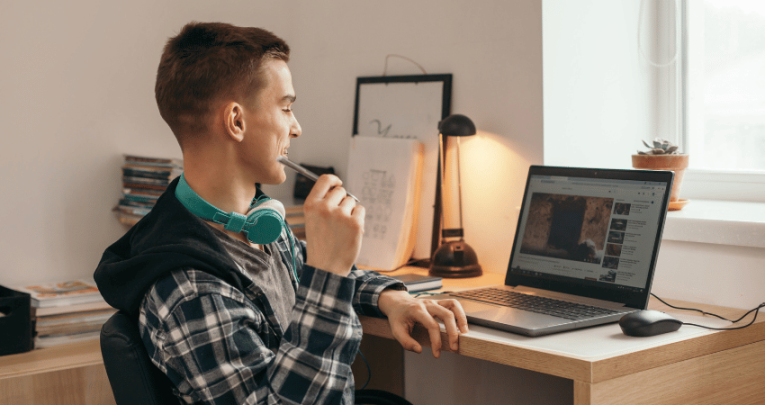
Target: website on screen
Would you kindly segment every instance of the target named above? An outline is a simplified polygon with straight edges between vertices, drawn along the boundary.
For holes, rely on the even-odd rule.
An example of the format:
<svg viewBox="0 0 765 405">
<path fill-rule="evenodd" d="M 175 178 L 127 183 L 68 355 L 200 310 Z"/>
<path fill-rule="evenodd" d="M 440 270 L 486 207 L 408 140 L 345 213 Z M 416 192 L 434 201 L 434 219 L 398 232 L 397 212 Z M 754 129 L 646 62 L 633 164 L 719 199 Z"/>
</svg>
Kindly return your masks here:
<svg viewBox="0 0 765 405">
<path fill-rule="evenodd" d="M 532 176 L 526 196 L 525 207 L 520 226 L 520 243 L 516 243 L 511 269 L 528 274 L 563 276 L 639 289 L 645 287 L 656 239 L 664 196 L 667 190 L 664 183 L 654 182 L 546 176 Z"/>
</svg>

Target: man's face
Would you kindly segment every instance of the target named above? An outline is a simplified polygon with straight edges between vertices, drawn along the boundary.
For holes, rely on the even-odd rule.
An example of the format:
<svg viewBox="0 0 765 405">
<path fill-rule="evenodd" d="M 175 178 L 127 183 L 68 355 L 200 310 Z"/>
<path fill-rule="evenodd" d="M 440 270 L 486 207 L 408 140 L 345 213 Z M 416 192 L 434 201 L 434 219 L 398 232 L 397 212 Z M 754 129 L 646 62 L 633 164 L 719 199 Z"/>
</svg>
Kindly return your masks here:
<svg viewBox="0 0 765 405">
<path fill-rule="evenodd" d="M 287 180 L 283 165 L 275 160 L 281 156 L 286 155 L 292 138 L 300 136 L 301 128 L 292 111 L 292 105 L 295 100 L 295 92 L 293 88 L 291 74 L 285 62 L 280 60 L 266 60 L 262 67 L 262 78 L 265 84 L 257 96 L 255 102 L 244 107 L 245 129 L 245 136 L 242 145 L 240 159 L 245 166 L 255 177 L 256 181 L 265 184 L 280 184 Z"/>
</svg>

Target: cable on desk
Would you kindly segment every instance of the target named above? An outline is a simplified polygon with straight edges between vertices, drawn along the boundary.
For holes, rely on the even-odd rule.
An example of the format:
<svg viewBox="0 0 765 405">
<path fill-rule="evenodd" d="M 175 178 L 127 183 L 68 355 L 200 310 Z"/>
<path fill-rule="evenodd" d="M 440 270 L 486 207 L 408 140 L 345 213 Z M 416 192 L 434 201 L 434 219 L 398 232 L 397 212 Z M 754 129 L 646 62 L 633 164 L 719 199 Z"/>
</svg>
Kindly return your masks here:
<svg viewBox="0 0 765 405">
<path fill-rule="evenodd" d="M 691 323 L 687 323 L 683 322 L 683 325 L 695 326 L 711 330 L 733 330 L 742 329 L 752 325 L 756 320 L 759 313 L 759 309 L 765 307 L 765 303 L 762 303 L 758 306 L 748 311 L 738 319 L 734 320 L 729 319 L 722 316 L 694 308 L 688 308 L 675 306 L 668 303 L 653 293 L 651 293 L 652 296 L 664 304 L 674 309 L 680 310 L 693 311 L 718 318 L 732 323 L 736 323 L 742 320 L 753 312 L 755 313 L 754 317 L 748 324 L 741 326 L 717 328 Z"/>
</svg>

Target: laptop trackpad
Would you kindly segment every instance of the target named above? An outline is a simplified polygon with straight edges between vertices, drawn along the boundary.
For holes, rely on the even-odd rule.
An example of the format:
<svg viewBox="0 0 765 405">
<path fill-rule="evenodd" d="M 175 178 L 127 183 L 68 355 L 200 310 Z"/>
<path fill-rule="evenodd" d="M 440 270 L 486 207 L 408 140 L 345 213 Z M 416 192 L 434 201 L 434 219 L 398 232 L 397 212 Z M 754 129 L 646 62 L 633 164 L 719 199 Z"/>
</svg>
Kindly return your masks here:
<svg viewBox="0 0 765 405">
<path fill-rule="evenodd" d="M 460 300 L 469 321 L 484 320 L 493 323 L 518 326 L 522 328 L 526 328 L 533 329 L 568 323 L 573 321 L 548 315 L 506 307 L 492 305 L 470 300 Z M 480 321 L 476 322 L 480 324 Z"/>
</svg>

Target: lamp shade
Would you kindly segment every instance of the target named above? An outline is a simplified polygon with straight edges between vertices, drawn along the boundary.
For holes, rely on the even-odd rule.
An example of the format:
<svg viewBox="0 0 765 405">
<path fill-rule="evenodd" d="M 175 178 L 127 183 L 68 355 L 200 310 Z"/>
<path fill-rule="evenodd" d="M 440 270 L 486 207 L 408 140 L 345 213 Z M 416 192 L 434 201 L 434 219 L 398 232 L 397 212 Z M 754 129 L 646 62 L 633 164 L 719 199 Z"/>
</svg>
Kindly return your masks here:
<svg viewBox="0 0 765 405">
<path fill-rule="evenodd" d="M 471 136 L 476 134 L 476 128 L 473 122 L 466 116 L 459 114 L 453 114 L 440 121 L 438 127 L 440 133 L 445 136 Z"/>
</svg>

